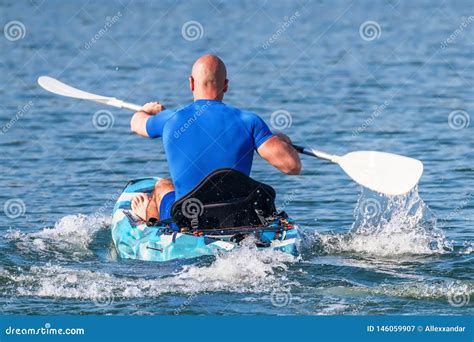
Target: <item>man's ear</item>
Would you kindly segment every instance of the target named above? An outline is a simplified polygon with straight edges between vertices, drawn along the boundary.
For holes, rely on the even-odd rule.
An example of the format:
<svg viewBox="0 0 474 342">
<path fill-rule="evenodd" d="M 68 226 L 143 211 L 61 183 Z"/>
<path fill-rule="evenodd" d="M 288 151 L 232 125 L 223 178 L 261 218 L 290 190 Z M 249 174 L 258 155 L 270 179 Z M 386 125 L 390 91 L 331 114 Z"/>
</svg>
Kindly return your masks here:
<svg viewBox="0 0 474 342">
<path fill-rule="evenodd" d="M 194 79 L 191 75 L 189 78 L 189 86 L 191 91 L 194 92 Z"/>
<path fill-rule="evenodd" d="M 225 79 L 224 87 L 223 89 L 223 93 L 227 92 L 229 83 L 229 80 L 227 79 Z"/>
</svg>

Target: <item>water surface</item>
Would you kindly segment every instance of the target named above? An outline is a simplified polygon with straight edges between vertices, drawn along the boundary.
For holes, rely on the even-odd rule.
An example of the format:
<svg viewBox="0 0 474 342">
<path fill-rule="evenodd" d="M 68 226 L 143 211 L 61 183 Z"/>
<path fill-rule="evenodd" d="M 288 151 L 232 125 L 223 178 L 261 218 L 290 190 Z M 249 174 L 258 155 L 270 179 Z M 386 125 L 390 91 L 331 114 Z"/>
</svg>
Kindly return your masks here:
<svg viewBox="0 0 474 342">
<path fill-rule="evenodd" d="M 472 5 L 469 1 L 441 2 L 425 1 L 411 2 L 381 1 L 369 3 L 342 1 L 162 1 L 158 2 L 138 1 L 94 2 L 82 1 L 3 1 L 0 7 L 1 24 L 20 21 L 20 39 L 13 33 L 0 37 L 1 152 L 0 203 L 5 209 L 0 218 L 0 305 L 6 314 L 276 314 L 473 314 L 472 297 L 474 290 L 473 247 L 474 141 L 471 120 L 473 113 L 473 42 Z M 299 258 L 271 251 L 257 251 L 249 245 L 229 254 L 161 264 L 117 259 L 108 227 L 114 199 L 130 178 L 169 175 L 160 140 L 146 140 L 129 133 L 129 112 L 51 95 L 36 86 L 37 76 L 47 74 L 84 89 L 138 103 L 159 100 L 172 109 L 187 104 L 191 99 L 187 84 L 191 63 L 204 52 L 218 53 L 228 65 L 230 89 L 224 101 L 259 113 L 267 122 L 280 127 L 298 143 L 338 155 L 355 150 L 379 150 L 408 155 L 422 160 L 426 168 L 418 188 L 406 197 L 387 200 L 353 185 L 338 167 L 304 156 L 304 172 L 295 178 L 282 175 L 255 156 L 253 176 L 274 186 L 278 193 L 278 204 L 302 225 L 303 239 Z M 372 21 L 375 32 L 360 30 L 363 24 Z M 192 20 L 198 32 L 182 30 Z M 277 120 L 271 114 L 278 110 L 289 112 Z"/>
</svg>

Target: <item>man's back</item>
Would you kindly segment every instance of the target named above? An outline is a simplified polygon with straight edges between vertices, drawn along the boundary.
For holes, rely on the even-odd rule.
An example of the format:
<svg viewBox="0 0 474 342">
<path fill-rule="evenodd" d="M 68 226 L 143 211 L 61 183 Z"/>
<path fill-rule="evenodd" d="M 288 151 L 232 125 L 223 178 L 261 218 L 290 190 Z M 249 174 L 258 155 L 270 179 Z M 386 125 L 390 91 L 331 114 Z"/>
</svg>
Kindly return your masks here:
<svg viewBox="0 0 474 342">
<path fill-rule="evenodd" d="M 213 171 L 220 168 L 234 168 L 249 176 L 253 158 L 253 153 L 258 147 L 272 136 L 271 131 L 261 118 L 250 112 L 245 112 L 215 100 L 199 100 L 177 111 L 165 111 L 158 114 L 147 122 L 147 131 L 149 136 L 154 137 L 162 136 L 171 175 L 176 192 L 176 198 L 180 198 L 192 189 L 206 176 Z"/>
<path fill-rule="evenodd" d="M 191 190 L 207 175 L 219 168 L 233 168 L 249 176 L 254 152 L 257 148 L 259 155 L 279 170 L 288 174 L 300 174 L 301 164 L 297 151 L 292 147 L 291 141 L 285 134 L 277 133 L 274 137 L 262 119 L 255 114 L 228 106 L 221 102 L 228 89 L 229 83 L 225 64 L 218 56 L 208 54 L 199 58 L 193 65 L 189 81 L 189 86 L 195 102 L 177 111 L 165 110 L 163 105 L 157 102 L 146 103 L 133 117 L 130 124 L 132 131 L 142 136 L 154 138 L 162 136 L 172 179 L 161 179 L 155 185 L 152 196 L 140 193 L 132 201 L 132 209 L 136 216 L 144 220 L 155 219 L 165 219 L 170 217 L 172 204 Z"/>
</svg>

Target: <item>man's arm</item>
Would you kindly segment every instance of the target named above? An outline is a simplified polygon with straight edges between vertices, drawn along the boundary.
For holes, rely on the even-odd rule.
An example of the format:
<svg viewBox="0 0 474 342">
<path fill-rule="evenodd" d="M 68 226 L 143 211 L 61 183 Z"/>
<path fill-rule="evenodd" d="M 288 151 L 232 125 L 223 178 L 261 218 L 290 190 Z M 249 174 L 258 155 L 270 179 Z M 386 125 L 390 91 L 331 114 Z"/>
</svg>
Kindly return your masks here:
<svg viewBox="0 0 474 342">
<path fill-rule="evenodd" d="M 300 174 L 302 165 L 297 151 L 293 147 L 289 137 L 282 133 L 277 133 L 262 144 L 257 150 L 258 154 L 279 170 L 284 173 L 291 175 L 296 175 Z"/>
<path fill-rule="evenodd" d="M 140 111 L 136 112 L 132 117 L 130 124 L 131 128 L 131 131 L 141 136 L 145 137 L 149 137 L 146 127 L 146 124 L 149 118 L 162 111 L 166 108 L 158 102 L 151 102 L 145 104 Z"/>
</svg>

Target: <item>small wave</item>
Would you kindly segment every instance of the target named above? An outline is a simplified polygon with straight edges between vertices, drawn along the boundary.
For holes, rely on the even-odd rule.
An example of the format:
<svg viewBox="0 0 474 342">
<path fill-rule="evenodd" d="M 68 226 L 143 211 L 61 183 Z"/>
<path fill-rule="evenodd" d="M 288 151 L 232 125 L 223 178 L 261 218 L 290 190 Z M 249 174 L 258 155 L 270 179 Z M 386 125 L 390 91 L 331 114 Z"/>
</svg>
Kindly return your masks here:
<svg viewBox="0 0 474 342">
<path fill-rule="evenodd" d="M 454 295 L 464 295 L 467 297 L 474 295 L 474 282 L 465 280 L 435 280 L 433 281 L 421 281 L 392 284 L 384 284 L 374 287 L 358 286 L 340 286 L 324 288 L 320 288 L 317 293 L 329 296 L 365 296 L 370 295 L 385 296 L 412 299 L 442 300 Z"/>
<path fill-rule="evenodd" d="M 404 255 L 418 255 L 441 254 L 453 251 L 453 246 L 446 238 L 442 230 L 436 227 L 436 219 L 419 195 L 416 188 L 410 193 L 403 196 L 388 197 L 374 193 L 368 190 L 363 190 L 354 212 L 355 220 L 350 232 L 345 234 L 322 234 L 316 233 L 312 238 L 314 245 L 319 247 L 323 253 L 333 254 L 342 253 L 359 253 L 385 257 Z"/>
<path fill-rule="evenodd" d="M 448 299 L 452 296 L 460 295 L 464 295 L 467 297 L 471 297 L 474 293 L 474 282 L 470 281 L 462 281 L 458 280 L 454 281 L 435 281 L 423 283 L 418 282 L 402 284 L 384 284 L 368 291 L 373 294 L 416 299 L 428 299 L 439 300 Z"/>
<path fill-rule="evenodd" d="M 184 271 L 176 277 L 189 287 L 189 283 L 198 290 L 204 284 L 204 290 L 208 291 L 225 290 L 240 292 L 262 292 L 266 291 L 273 286 L 278 286 L 278 280 L 284 280 L 284 272 L 280 271 L 288 269 L 284 262 L 295 262 L 297 258 L 289 254 L 268 249 L 266 250 L 256 250 L 254 242 L 247 240 L 249 244 L 245 244 L 240 248 L 229 253 L 223 253 L 217 256 L 216 260 L 208 267 L 185 266 Z"/>
<path fill-rule="evenodd" d="M 315 295 L 321 295 L 321 306 L 324 308 L 318 313 L 323 314 L 358 314 L 372 312 L 384 313 L 387 301 L 395 300 L 399 310 L 404 310 L 403 307 L 410 308 L 412 314 L 425 314 L 422 304 L 420 307 L 419 301 L 438 301 L 445 302 L 445 311 L 448 312 L 464 307 L 465 308 L 472 307 L 471 298 L 474 294 L 474 282 L 465 280 L 426 280 L 422 281 L 409 282 L 394 284 L 384 284 L 372 287 L 358 285 L 352 286 L 340 286 L 321 288 L 315 290 Z M 347 306 L 347 297 L 352 299 Z M 339 307 L 342 303 L 343 307 Z"/>
<path fill-rule="evenodd" d="M 252 293 L 268 292 L 282 284 L 289 285 L 288 279 L 281 270 L 287 267 L 284 263 L 294 262 L 298 259 L 288 254 L 271 250 L 261 251 L 251 247 L 246 247 L 220 255 L 209 265 L 205 266 L 186 265 L 179 272 L 153 279 L 119 276 L 103 272 L 72 268 L 58 265 L 33 266 L 28 269 L 4 272 L 3 276 L 9 278 L 11 289 L 15 289 L 18 295 L 60 298 L 73 298 L 83 300 L 108 301 L 114 298 L 156 297 L 166 293 L 190 295 L 203 292 L 229 291 L 241 293 Z"/>
<path fill-rule="evenodd" d="M 58 257 L 70 258 L 72 253 L 73 258 L 88 256 L 92 254 L 89 247 L 98 232 L 108 226 L 110 218 L 106 217 L 88 216 L 79 214 L 77 215 L 69 215 L 62 218 L 52 227 L 45 228 L 40 231 L 26 234 L 18 230 L 12 230 L 7 233 L 5 237 L 15 242 L 18 249 L 23 252 L 40 254 L 40 255 L 52 253 Z"/>
<path fill-rule="evenodd" d="M 474 253 L 474 243 L 472 242 L 465 241 L 464 244 L 459 251 L 458 254 L 464 255 L 468 255 Z"/>
</svg>

